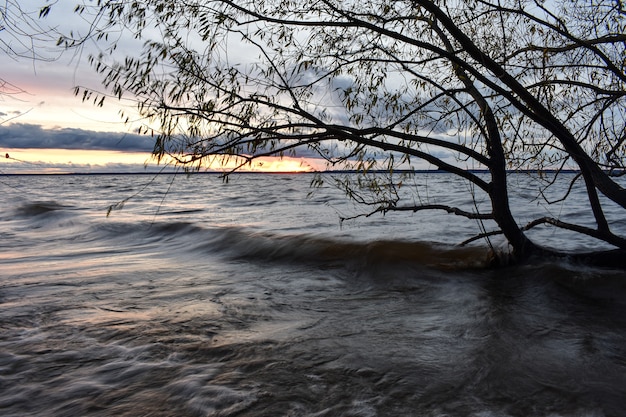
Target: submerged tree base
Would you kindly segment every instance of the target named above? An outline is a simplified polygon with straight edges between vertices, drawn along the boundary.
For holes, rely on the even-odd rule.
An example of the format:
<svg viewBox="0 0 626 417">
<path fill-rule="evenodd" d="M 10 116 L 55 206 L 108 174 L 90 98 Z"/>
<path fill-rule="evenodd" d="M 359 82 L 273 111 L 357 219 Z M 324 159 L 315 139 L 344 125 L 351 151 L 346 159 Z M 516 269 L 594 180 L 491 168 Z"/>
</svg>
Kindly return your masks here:
<svg viewBox="0 0 626 417">
<path fill-rule="evenodd" d="M 626 269 L 626 250 L 622 249 L 604 250 L 590 252 L 572 253 L 556 251 L 551 249 L 535 246 L 531 250 L 521 255 L 510 252 L 491 250 L 488 265 L 492 268 L 506 267 L 518 264 L 529 264 L 543 261 L 562 260 L 587 266 L 606 268 L 613 268 Z"/>
<path fill-rule="evenodd" d="M 587 265 L 593 266 L 626 269 L 626 250 L 622 249 L 614 249 L 616 250 L 599 251 L 586 253 L 572 254 L 566 255 L 575 262 L 580 262 Z"/>
</svg>

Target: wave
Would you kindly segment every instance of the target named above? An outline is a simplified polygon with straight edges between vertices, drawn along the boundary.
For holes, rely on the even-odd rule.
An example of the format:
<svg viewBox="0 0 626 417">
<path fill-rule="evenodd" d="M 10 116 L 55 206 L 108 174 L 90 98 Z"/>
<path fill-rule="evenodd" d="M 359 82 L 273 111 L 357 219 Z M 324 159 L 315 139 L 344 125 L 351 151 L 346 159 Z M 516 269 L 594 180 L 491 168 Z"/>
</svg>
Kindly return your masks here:
<svg viewBox="0 0 626 417">
<path fill-rule="evenodd" d="M 344 236 L 331 236 L 300 233 L 284 234 L 265 231 L 257 231 L 244 227 L 222 226 L 205 228 L 192 223 L 176 222 L 151 225 L 150 234 L 152 238 L 172 246 L 171 254 L 194 257 L 212 255 L 251 262 L 277 264 L 298 264 L 309 265 L 315 268 L 346 268 L 355 272 L 358 277 L 378 282 L 382 279 L 387 283 L 402 281 L 411 277 L 430 278 L 446 281 L 460 279 L 475 279 L 481 277 L 488 281 L 509 282 L 515 285 L 525 281 L 550 282 L 574 294 L 587 296 L 597 299 L 614 301 L 623 297 L 626 291 L 622 270 L 583 266 L 567 259 L 543 260 L 526 264 L 496 269 L 492 268 L 492 254 L 487 246 L 472 246 L 462 247 L 425 241 L 377 240 L 367 241 L 357 241 Z"/>
<path fill-rule="evenodd" d="M 58 231 L 58 235 L 46 235 L 51 239 L 57 239 L 58 243 L 84 241 L 100 241 L 105 244 L 130 250 L 164 250 L 173 256 L 199 256 L 214 255 L 220 257 L 258 262 L 271 262 L 313 264 L 328 266 L 368 268 L 379 265 L 400 267 L 410 265 L 421 266 L 445 270 L 455 270 L 485 268 L 489 262 L 489 251 L 484 247 L 461 247 L 424 241 L 378 240 L 356 240 L 344 235 L 338 236 L 295 232 L 291 233 L 266 231 L 231 225 L 199 225 L 193 222 L 179 221 L 128 221 L 112 219 L 104 221 L 96 217 L 84 216 L 74 207 L 49 201 L 30 203 L 21 206 L 18 211 L 32 230 L 45 227 L 51 231 Z"/>
<path fill-rule="evenodd" d="M 356 241 L 343 237 L 306 234 L 282 234 L 263 231 L 256 231 L 242 227 L 228 226 L 205 228 L 184 222 L 153 224 L 148 232 L 151 237 L 165 241 L 174 241 L 181 251 L 195 251 L 215 253 L 232 258 L 269 262 L 284 262 L 343 265 L 369 265 L 412 264 L 448 270 L 483 268 L 487 266 L 489 261 L 489 251 L 483 247 L 460 247 L 421 241 L 394 241 L 390 240 Z M 134 233 L 129 228 L 127 233 Z"/>
<path fill-rule="evenodd" d="M 20 205 L 16 208 L 15 213 L 17 216 L 28 217 L 44 215 L 50 213 L 74 208 L 73 206 L 61 204 L 57 202 L 53 201 L 37 201 L 33 202 L 30 202 Z"/>
<path fill-rule="evenodd" d="M 77 207 L 50 200 L 43 200 L 21 204 L 14 210 L 17 216 L 31 223 L 32 228 L 46 227 L 62 230 L 63 238 L 86 241 L 106 240 L 111 244 L 137 250 L 149 244 L 151 250 L 157 245 L 163 245 L 166 251 L 174 256 L 213 254 L 222 257 L 260 262 L 279 262 L 317 264 L 327 266 L 343 266 L 365 270 L 382 266 L 397 270 L 414 267 L 424 267 L 447 271 L 487 269 L 492 261 L 491 251 L 485 246 L 469 246 L 463 247 L 426 241 L 392 240 L 387 239 L 357 240 L 344 235 L 314 234 L 310 233 L 261 231 L 242 226 L 222 225 L 199 225 L 193 222 L 177 221 L 150 221 L 136 217 L 132 219 L 110 219 L 106 221 L 92 216 L 80 216 L 84 212 Z M 194 214 L 202 209 L 165 211 L 164 214 Z M 570 267 L 561 265 L 556 268 L 565 271 L 561 275 L 568 277 Z"/>
<path fill-rule="evenodd" d="M 365 268 L 378 265 L 402 267 L 411 265 L 452 271 L 487 269 L 493 265 L 493 254 L 487 246 L 462 246 L 422 240 L 392 240 L 386 239 L 358 240 L 342 234 L 335 235 L 285 231 L 277 232 L 259 230 L 244 226 L 210 224 L 206 226 L 186 221 L 139 221 L 135 222 L 113 221 L 91 223 L 78 220 L 74 217 L 75 213 L 56 214 L 71 207 L 56 205 L 47 205 L 40 208 L 42 213 L 55 213 L 53 217 L 43 219 L 48 226 L 57 222 L 70 222 L 74 226 L 89 227 L 81 235 L 93 235 L 90 240 L 104 239 L 117 241 L 121 244 L 138 248 L 146 244 L 162 244 L 167 246 L 167 251 L 181 256 L 187 254 L 206 255 L 210 254 L 233 259 L 244 259 L 263 262 L 283 262 L 355 266 Z M 566 269 L 582 267 L 573 259 L 563 258 L 550 260 L 537 260 Z M 38 211 L 35 205 L 31 211 Z M 39 216 L 35 221 L 43 221 Z"/>
</svg>

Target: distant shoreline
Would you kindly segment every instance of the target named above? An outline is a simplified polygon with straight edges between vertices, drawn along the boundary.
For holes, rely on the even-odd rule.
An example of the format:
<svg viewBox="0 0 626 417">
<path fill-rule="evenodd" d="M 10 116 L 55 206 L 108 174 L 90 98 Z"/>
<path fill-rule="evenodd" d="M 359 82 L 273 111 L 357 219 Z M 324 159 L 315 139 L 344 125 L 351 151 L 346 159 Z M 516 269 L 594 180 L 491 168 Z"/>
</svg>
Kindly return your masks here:
<svg viewBox="0 0 626 417">
<path fill-rule="evenodd" d="M 162 171 L 156 172 L 148 171 L 146 172 L 43 172 L 7 173 L 0 173 L 0 176 L 96 176 L 119 175 L 170 175 L 174 174 L 189 175 L 223 175 L 225 172 L 213 171 L 181 172 L 179 171 Z M 309 171 L 305 172 L 283 171 L 266 172 L 256 171 L 238 171 L 227 174 L 229 175 L 248 174 L 257 175 L 296 175 L 327 174 L 355 174 L 360 172 L 355 170 L 330 170 L 326 171 Z M 581 171 L 572 169 L 545 169 L 541 170 L 537 169 L 530 169 L 528 170 L 507 170 L 507 174 L 513 174 L 517 173 L 526 174 L 553 174 L 557 173 L 570 174 L 577 174 Z M 433 170 L 422 169 L 418 170 L 394 170 L 394 173 L 405 174 L 450 174 L 450 172 L 442 170 Z M 489 170 L 485 169 L 472 169 L 465 171 L 475 174 L 489 174 Z M 379 174 L 387 173 L 387 170 L 372 170 L 367 173 Z"/>
</svg>

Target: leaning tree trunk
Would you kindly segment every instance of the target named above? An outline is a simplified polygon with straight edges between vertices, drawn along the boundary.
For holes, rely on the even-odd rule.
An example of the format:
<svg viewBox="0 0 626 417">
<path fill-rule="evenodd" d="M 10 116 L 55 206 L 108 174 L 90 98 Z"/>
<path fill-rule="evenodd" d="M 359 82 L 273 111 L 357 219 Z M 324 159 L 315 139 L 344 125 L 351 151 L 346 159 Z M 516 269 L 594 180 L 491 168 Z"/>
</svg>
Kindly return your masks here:
<svg viewBox="0 0 626 417">
<path fill-rule="evenodd" d="M 505 153 L 502 144 L 502 140 L 496 117 L 488 101 L 480 92 L 464 69 L 456 63 L 452 62 L 453 69 L 457 77 L 463 84 L 468 93 L 480 108 L 480 115 L 483 119 L 485 124 L 485 139 L 489 161 L 488 166 L 491 176 L 490 186 L 488 192 L 491 201 L 493 218 L 513 249 L 513 261 L 519 261 L 525 259 L 535 252 L 537 248 L 527 237 L 515 220 L 511 212 L 509 202 Z M 442 41 L 449 53 L 454 54 L 454 49 L 444 30 L 438 26 L 436 16 L 431 23 L 432 28 Z M 500 263 L 506 261 L 494 252 L 495 261 Z"/>
</svg>

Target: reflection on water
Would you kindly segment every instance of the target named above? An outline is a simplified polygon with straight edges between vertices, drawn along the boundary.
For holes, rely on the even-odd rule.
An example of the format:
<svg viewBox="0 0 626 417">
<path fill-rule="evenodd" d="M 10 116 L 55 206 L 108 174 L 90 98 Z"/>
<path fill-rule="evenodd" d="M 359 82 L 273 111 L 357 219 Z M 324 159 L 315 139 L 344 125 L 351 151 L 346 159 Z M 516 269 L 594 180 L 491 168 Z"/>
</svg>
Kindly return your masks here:
<svg viewBox="0 0 626 417">
<path fill-rule="evenodd" d="M 30 210 L 25 196 L 0 205 L 1 231 L 8 255 L 0 259 L 0 413 L 4 416 L 438 416 L 564 416 L 622 416 L 626 405 L 626 290 L 623 272 L 582 267 L 565 263 L 545 263 L 495 270 L 480 269 L 486 251 L 479 247 L 462 249 L 419 241 L 391 240 L 386 225 L 338 229 L 330 214 L 317 216 L 316 230 L 301 230 L 299 216 L 322 209 L 307 200 L 282 212 L 283 224 L 277 228 L 259 212 L 239 224 L 226 221 L 230 214 L 209 203 L 226 198 L 215 191 L 204 209 L 174 210 L 175 200 L 162 219 L 139 203 L 107 219 L 102 195 L 86 203 L 79 196 L 97 185 L 88 177 L 79 188 L 56 185 L 58 204 L 44 194 L 31 199 L 42 209 Z M 231 210 L 254 211 L 245 205 Z"/>
</svg>

